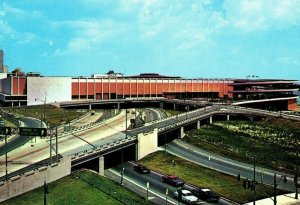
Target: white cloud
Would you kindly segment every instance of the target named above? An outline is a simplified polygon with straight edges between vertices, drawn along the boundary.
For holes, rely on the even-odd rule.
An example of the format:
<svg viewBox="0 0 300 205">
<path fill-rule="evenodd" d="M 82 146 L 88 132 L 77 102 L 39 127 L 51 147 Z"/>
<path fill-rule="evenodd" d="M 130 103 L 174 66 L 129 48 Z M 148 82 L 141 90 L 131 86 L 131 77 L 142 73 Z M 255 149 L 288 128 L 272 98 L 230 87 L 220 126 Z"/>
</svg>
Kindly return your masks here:
<svg viewBox="0 0 300 205">
<path fill-rule="evenodd" d="M 73 36 L 69 39 L 67 44 L 65 48 L 60 48 L 55 51 L 54 55 L 67 55 L 79 53 L 83 51 L 91 48 L 98 47 L 103 42 L 120 34 L 124 30 L 124 26 L 117 22 L 110 20 L 99 20 L 101 21 L 93 20 L 77 20 L 73 21 L 69 21 L 55 22 L 51 25 L 56 28 L 68 28 L 71 34 L 73 32 Z"/>
<path fill-rule="evenodd" d="M 258 0 L 225 0 L 223 4 L 223 8 L 226 14 L 226 18 L 232 26 L 247 32 L 257 31 L 271 29 L 279 27 L 286 27 L 291 25 L 300 24 L 300 1 L 296 0 L 274 0 L 270 1 Z"/>
<path fill-rule="evenodd" d="M 278 57 L 278 62 L 285 65 L 296 65 L 300 66 L 300 62 L 297 58 L 290 56 L 284 56 L 279 58 Z"/>
<path fill-rule="evenodd" d="M 16 43 L 21 44 L 25 44 L 30 43 L 36 39 L 36 35 L 33 33 L 27 32 L 23 34 L 23 38 L 19 41 Z"/>
<path fill-rule="evenodd" d="M 25 11 L 21 9 L 10 6 L 9 4 L 3 3 L 0 8 L 1 8 L 2 12 L 2 15 L 4 12 L 4 15 L 9 14 L 15 15 L 16 16 L 20 16 L 25 14 Z"/>
</svg>

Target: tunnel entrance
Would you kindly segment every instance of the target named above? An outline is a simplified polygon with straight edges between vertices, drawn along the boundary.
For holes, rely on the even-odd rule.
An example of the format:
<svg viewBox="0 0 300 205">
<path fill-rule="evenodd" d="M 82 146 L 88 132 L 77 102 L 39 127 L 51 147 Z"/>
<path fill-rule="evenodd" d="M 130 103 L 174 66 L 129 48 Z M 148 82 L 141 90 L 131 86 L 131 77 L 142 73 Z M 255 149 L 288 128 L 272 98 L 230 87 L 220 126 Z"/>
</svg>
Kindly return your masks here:
<svg viewBox="0 0 300 205">
<path fill-rule="evenodd" d="M 103 154 L 104 158 L 104 169 L 108 169 L 112 167 L 114 167 L 120 164 L 122 164 L 122 160 L 123 162 L 130 161 L 135 161 L 136 157 L 136 146 L 135 144 L 127 147 L 121 148 L 115 151 L 105 154 Z M 93 170 L 97 172 L 99 172 L 99 158 L 96 158 L 89 161 L 72 167 L 71 171 L 73 172 L 73 171 L 85 168 L 88 169 Z"/>
</svg>

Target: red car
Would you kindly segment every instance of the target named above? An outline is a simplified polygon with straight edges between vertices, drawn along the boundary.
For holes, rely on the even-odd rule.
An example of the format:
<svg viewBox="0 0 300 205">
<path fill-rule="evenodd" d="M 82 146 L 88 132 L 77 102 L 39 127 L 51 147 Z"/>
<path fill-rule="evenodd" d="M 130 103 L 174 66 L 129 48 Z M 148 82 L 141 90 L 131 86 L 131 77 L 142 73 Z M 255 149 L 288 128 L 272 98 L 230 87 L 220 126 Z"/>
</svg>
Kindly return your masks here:
<svg viewBox="0 0 300 205">
<path fill-rule="evenodd" d="M 185 182 L 176 176 L 169 175 L 167 176 L 162 176 L 162 181 L 173 186 L 179 187 L 183 186 Z"/>
</svg>

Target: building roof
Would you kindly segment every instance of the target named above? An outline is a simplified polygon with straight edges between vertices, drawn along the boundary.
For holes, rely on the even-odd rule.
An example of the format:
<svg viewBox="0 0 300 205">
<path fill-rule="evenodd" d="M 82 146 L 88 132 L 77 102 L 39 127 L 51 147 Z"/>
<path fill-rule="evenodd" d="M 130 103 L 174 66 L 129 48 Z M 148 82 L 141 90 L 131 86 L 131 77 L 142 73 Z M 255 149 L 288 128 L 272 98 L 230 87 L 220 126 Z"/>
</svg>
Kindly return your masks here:
<svg viewBox="0 0 300 205">
<path fill-rule="evenodd" d="M 177 77 L 173 76 L 165 76 L 155 73 L 142 73 L 139 75 L 131 76 L 127 76 L 125 77 L 132 78 L 182 78 L 178 76 Z"/>
</svg>

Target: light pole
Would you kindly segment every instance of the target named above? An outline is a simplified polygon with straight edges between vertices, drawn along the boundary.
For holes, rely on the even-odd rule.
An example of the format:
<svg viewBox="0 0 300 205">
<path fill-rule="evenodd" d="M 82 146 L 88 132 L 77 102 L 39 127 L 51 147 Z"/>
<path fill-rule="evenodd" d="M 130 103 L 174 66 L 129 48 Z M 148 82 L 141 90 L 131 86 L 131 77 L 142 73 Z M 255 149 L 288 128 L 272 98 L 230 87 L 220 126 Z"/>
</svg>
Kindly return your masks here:
<svg viewBox="0 0 300 205">
<path fill-rule="evenodd" d="M 7 152 L 8 152 L 7 147 L 7 135 L 5 135 L 5 174 L 6 172 L 5 177 L 6 181 L 8 181 L 8 161 L 7 163 L 8 159 Z"/>
<path fill-rule="evenodd" d="M 295 195 L 295 199 L 298 199 L 298 176 L 299 168 L 298 164 L 299 160 L 298 162 L 299 152 L 299 144 L 297 139 L 297 147 L 296 162 L 296 166 L 295 181 L 295 189 L 296 187 Z"/>
<path fill-rule="evenodd" d="M 43 112 L 43 120 L 45 123 L 45 112 L 46 100 L 46 91 L 45 94 L 45 99 L 44 100 L 38 99 L 40 98 L 35 98 L 35 101 L 40 101 L 44 103 Z M 41 129 L 42 127 L 42 118 L 41 120 Z"/>
</svg>

